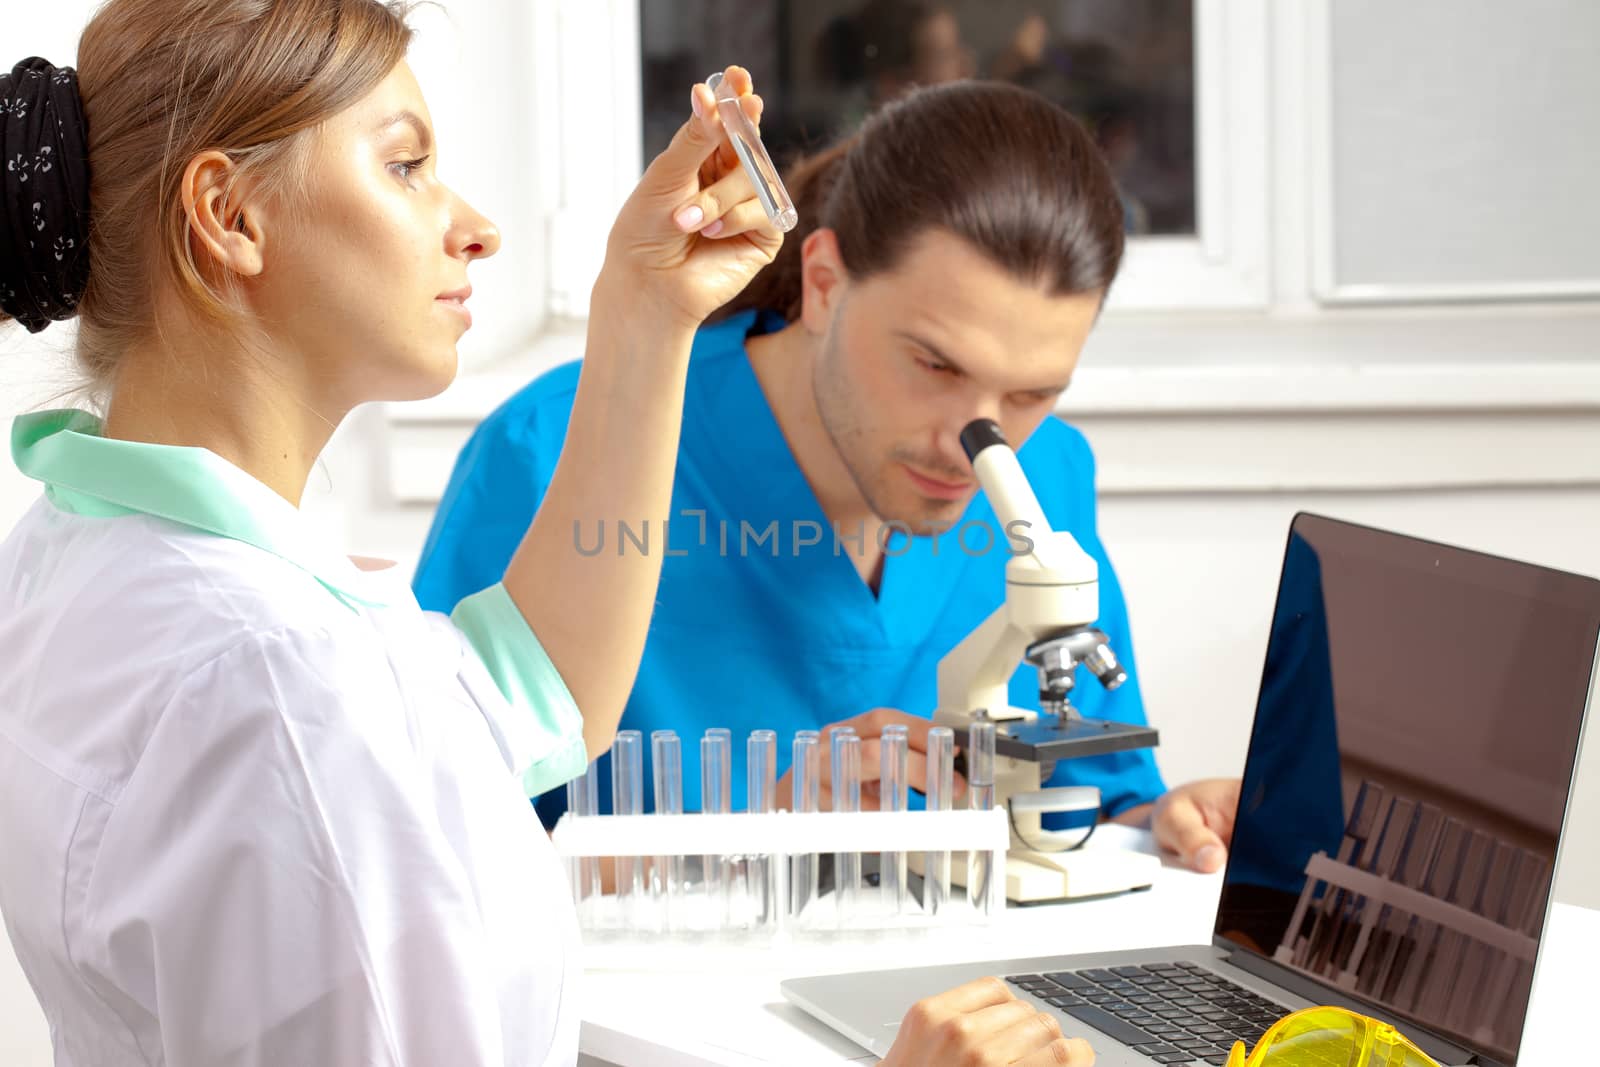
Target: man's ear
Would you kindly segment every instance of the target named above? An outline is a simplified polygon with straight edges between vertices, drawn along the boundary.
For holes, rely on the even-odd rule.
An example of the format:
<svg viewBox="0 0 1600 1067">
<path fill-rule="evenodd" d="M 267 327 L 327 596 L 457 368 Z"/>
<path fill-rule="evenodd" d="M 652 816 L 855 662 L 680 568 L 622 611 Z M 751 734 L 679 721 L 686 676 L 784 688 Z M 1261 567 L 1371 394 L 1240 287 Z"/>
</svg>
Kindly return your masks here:
<svg viewBox="0 0 1600 1067">
<path fill-rule="evenodd" d="M 802 303 L 801 320 L 808 332 L 818 336 L 824 335 L 848 285 L 848 274 L 841 256 L 836 232 L 829 228 L 819 228 L 808 234 L 801 247 L 801 273 Z"/>
<path fill-rule="evenodd" d="M 180 188 L 181 199 L 188 221 L 190 237 L 200 260 L 216 269 L 242 276 L 256 276 L 263 268 L 260 233 L 253 209 L 230 183 L 235 171 L 234 163 L 221 151 L 208 151 L 195 156 L 185 169 Z"/>
</svg>

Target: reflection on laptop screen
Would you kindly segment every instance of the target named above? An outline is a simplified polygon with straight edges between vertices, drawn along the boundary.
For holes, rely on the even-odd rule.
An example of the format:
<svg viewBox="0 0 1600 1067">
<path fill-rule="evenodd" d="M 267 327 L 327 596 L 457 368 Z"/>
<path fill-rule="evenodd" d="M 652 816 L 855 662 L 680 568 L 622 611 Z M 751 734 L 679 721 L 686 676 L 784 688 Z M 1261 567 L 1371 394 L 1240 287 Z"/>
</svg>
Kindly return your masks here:
<svg viewBox="0 0 1600 1067">
<path fill-rule="evenodd" d="M 1394 1022 L 1414 1021 L 1476 1052 L 1515 1062 L 1571 782 L 1600 624 L 1600 582 L 1312 516 L 1296 518 L 1287 546 L 1216 932 L 1230 942 L 1342 987 Z"/>
</svg>

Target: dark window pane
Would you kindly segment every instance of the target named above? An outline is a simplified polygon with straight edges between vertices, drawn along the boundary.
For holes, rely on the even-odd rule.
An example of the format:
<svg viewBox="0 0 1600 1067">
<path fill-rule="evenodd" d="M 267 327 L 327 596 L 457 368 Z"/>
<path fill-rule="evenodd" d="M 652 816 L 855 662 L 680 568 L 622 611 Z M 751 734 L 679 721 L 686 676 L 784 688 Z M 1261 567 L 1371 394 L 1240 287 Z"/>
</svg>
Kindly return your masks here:
<svg viewBox="0 0 1600 1067">
<path fill-rule="evenodd" d="M 1192 234 L 1195 229 L 1193 16 L 1190 0 L 960 0 L 943 4 L 885 0 L 640 0 L 645 159 L 658 154 L 684 119 L 688 86 L 733 62 L 750 68 L 767 103 L 762 136 L 780 167 L 847 134 L 875 107 L 913 86 L 970 77 L 1003 79 L 1026 86 L 1064 106 L 1088 123 L 1109 160 L 1123 194 L 1129 233 Z"/>
</svg>

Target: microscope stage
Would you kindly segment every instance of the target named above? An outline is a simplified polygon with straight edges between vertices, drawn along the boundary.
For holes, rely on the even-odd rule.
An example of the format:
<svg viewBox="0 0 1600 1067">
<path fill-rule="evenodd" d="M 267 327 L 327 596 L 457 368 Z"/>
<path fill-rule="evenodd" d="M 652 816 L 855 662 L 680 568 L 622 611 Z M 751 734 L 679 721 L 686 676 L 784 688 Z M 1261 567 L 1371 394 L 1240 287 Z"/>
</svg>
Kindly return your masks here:
<svg viewBox="0 0 1600 1067">
<path fill-rule="evenodd" d="M 997 757 L 1007 757 L 1042 763 L 1158 746 L 1159 734 L 1154 728 L 1111 721 L 1076 717 L 1065 719 L 1049 716 L 1042 716 L 1035 720 L 998 720 L 995 750 Z M 957 746 L 966 747 L 965 731 L 956 729 Z"/>
</svg>

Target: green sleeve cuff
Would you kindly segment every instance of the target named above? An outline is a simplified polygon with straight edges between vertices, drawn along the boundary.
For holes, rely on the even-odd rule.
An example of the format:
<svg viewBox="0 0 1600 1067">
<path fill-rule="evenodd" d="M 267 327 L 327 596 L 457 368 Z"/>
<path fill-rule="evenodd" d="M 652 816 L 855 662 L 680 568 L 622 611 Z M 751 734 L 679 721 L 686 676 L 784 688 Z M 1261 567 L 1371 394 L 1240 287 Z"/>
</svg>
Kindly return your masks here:
<svg viewBox="0 0 1600 1067">
<path fill-rule="evenodd" d="M 567 686 L 502 583 L 462 599 L 450 617 L 480 657 L 503 696 L 534 733 L 527 752 L 531 759 L 519 772 L 525 794 L 533 798 L 585 773 L 588 763 L 582 716 Z"/>
</svg>

